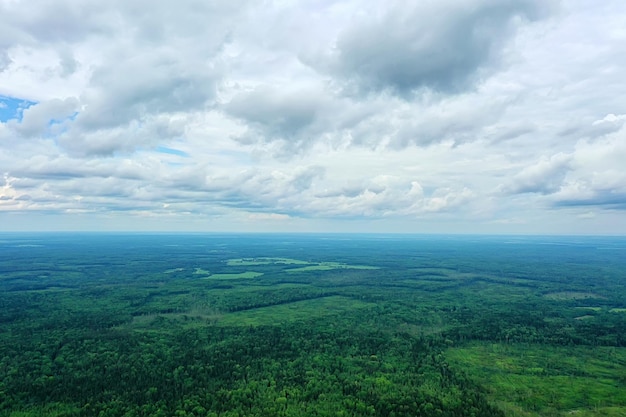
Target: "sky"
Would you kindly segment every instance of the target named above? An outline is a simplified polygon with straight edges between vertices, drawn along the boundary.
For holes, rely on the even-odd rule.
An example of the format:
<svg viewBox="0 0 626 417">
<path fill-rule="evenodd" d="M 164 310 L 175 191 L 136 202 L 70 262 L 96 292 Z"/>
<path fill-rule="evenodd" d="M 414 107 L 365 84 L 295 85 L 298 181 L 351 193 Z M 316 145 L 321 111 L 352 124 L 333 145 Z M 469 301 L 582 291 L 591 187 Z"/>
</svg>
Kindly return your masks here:
<svg viewBox="0 0 626 417">
<path fill-rule="evenodd" d="M 0 231 L 56 231 L 309 232 L 543 234 L 626 234 L 626 3 L 622 0 L 445 0 L 398 1 L 360 0 L 178 0 L 174 2 L 138 0 L 0 0 Z"/>
</svg>

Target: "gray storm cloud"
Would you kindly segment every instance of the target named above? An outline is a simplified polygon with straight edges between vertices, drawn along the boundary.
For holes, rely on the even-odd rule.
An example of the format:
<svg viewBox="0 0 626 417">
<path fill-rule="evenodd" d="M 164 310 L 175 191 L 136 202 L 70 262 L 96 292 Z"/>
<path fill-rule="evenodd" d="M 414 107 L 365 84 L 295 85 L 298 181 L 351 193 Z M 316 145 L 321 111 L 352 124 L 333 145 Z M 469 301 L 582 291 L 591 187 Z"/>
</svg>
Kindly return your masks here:
<svg viewBox="0 0 626 417">
<path fill-rule="evenodd" d="M 391 7 L 380 16 L 372 16 L 360 21 L 341 33 L 336 42 L 336 48 L 326 60 L 321 62 L 322 68 L 350 83 L 354 83 L 358 89 L 365 92 L 390 90 L 403 96 L 420 89 L 430 89 L 444 93 L 454 93 L 474 88 L 475 84 L 498 68 L 503 49 L 523 21 L 532 21 L 548 15 L 548 2 L 534 0 L 516 1 L 511 0 L 447 1 L 403 2 L 391 2 Z M 319 67 L 319 63 L 311 62 L 312 66 Z"/>
</svg>

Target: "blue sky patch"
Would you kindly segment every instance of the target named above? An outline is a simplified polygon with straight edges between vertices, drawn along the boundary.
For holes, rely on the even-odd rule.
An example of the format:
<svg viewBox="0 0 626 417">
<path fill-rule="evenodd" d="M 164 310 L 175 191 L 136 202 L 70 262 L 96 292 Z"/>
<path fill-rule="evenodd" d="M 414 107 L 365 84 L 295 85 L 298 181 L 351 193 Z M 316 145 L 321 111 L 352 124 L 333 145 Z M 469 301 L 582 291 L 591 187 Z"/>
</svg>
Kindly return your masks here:
<svg viewBox="0 0 626 417">
<path fill-rule="evenodd" d="M 174 155 L 184 157 L 188 157 L 191 156 L 187 153 L 183 151 L 176 149 L 166 147 L 162 146 L 159 146 L 155 148 L 156 152 Z"/>
<path fill-rule="evenodd" d="M 75 112 L 70 115 L 62 118 L 54 118 L 49 121 L 48 126 L 52 126 L 56 124 L 61 124 L 67 121 L 73 121 L 75 120 L 79 113 L 80 112 Z"/>
<path fill-rule="evenodd" d="M 23 110 L 37 103 L 29 100 L 3 96 L 0 96 L 0 122 L 6 122 L 9 120 L 15 119 L 21 122 Z"/>
</svg>

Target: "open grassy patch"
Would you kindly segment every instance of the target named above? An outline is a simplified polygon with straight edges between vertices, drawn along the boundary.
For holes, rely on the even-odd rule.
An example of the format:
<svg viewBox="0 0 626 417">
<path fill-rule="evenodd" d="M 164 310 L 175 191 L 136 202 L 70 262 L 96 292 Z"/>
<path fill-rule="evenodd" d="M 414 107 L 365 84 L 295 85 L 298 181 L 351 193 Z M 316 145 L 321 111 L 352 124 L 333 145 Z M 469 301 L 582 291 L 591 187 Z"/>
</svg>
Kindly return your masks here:
<svg viewBox="0 0 626 417">
<path fill-rule="evenodd" d="M 249 294 L 253 295 L 259 291 L 271 289 L 272 290 L 288 290 L 302 288 L 313 288 L 311 285 L 302 283 L 282 283 L 278 284 L 272 283 L 266 283 L 263 281 L 243 281 L 240 283 L 235 283 L 237 291 L 241 294 L 249 293 Z"/>
<path fill-rule="evenodd" d="M 613 308 L 609 310 L 609 312 L 614 313 L 626 313 L 626 308 Z"/>
<path fill-rule="evenodd" d="M 195 275 L 210 275 L 211 273 L 207 270 L 205 270 L 201 268 L 195 268 L 195 271 L 192 273 Z"/>
<path fill-rule="evenodd" d="M 219 279 L 223 280 L 242 279 L 252 279 L 264 275 L 263 273 L 259 272 L 249 271 L 239 273 L 231 273 L 213 274 L 205 278 L 208 279 Z"/>
<path fill-rule="evenodd" d="M 378 267 L 363 265 L 353 265 L 337 262 L 314 262 L 288 258 L 279 258 L 262 257 L 258 258 L 244 258 L 230 259 L 226 261 L 228 266 L 253 266 L 276 265 L 294 265 L 299 267 L 287 269 L 286 272 L 291 272 L 326 271 L 340 269 L 359 269 L 366 270 L 379 269 Z"/>
<path fill-rule="evenodd" d="M 222 317 L 222 314 L 216 310 L 204 309 L 201 311 L 193 309 L 187 312 L 152 314 L 136 316 L 129 322 L 117 327 L 119 329 L 157 333 L 167 333 L 181 327 L 189 328 L 194 327 L 199 327 L 214 324 Z"/>
<path fill-rule="evenodd" d="M 370 266 L 364 265 L 354 265 L 346 264 L 335 262 L 322 262 L 317 264 L 296 268 L 288 269 L 284 272 L 293 273 L 313 271 L 321 271 L 341 269 L 351 269 L 368 270 L 372 270 L 379 269 L 379 267 Z"/>
<path fill-rule="evenodd" d="M 303 320 L 315 317 L 344 313 L 356 309 L 360 309 L 374 306 L 373 303 L 365 302 L 341 296 L 330 296 L 326 297 L 300 301 L 225 314 L 218 322 L 219 325 L 228 326 L 246 326 L 271 325 L 283 322 Z"/>
<path fill-rule="evenodd" d="M 318 264 L 319 265 L 311 265 L 303 267 L 290 269 L 289 269 L 285 271 L 291 273 L 298 272 L 319 271 L 323 271 L 337 269 L 335 266 Z"/>
<path fill-rule="evenodd" d="M 497 403 L 510 415 L 545 416 L 563 416 L 575 414 L 581 416 L 622 415 L 626 402 L 626 377 L 623 371 L 626 367 L 626 348 L 600 347 L 550 347 L 543 345 L 513 345 L 481 343 L 461 348 L 451 348 L 445 353 L 449 361 L 456 369 L 462 370 L 480 383 L 488 390 L 491 400 Z M 614 414 L 621 407 L 622 414 Z"/>
<path fill-rule="evenodd" d="M 589 292 L 562 291 L 564 292 L 554 292 L 545 294 L 544 297 L 553 300 L 563 301 L 564 300 L 570 300 L 593 299 L 605 299 L 606 297 L 593 293 Z"/>
<path fill-rule="evenodd" d="M 265 257 L 260 257 L 258 258 L 242 258 L 230 259 L 226 261 L 228 266 L 245 266 L 268 265 L 282 264 L 289 265 L 306 265 L 311 263 L 309 262 L 295 259 L 287 258 Z"/>
<path fill-rule="evenodd" d="M 578 310 L 582 310 L 598 312 L 602 310 L 602 307 L 583 306 L 582 306 L 580 307 L 576 307 L 574 308 Z"/>
</svg>

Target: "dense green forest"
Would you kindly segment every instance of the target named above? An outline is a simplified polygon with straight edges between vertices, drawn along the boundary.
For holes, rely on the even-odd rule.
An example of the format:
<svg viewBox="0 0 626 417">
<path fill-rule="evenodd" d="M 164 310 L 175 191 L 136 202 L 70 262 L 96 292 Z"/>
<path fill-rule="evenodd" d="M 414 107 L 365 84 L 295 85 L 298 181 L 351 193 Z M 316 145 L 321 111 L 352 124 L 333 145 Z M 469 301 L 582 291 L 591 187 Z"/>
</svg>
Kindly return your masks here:
<svg viewBox="0 0 626 417">
<path fill-rule="evenodd" d="M 626 238 L 336 235 L 226 235 L 0 234 L 0 416 L 567 416 L 626 416 Z"/>
</svg>

